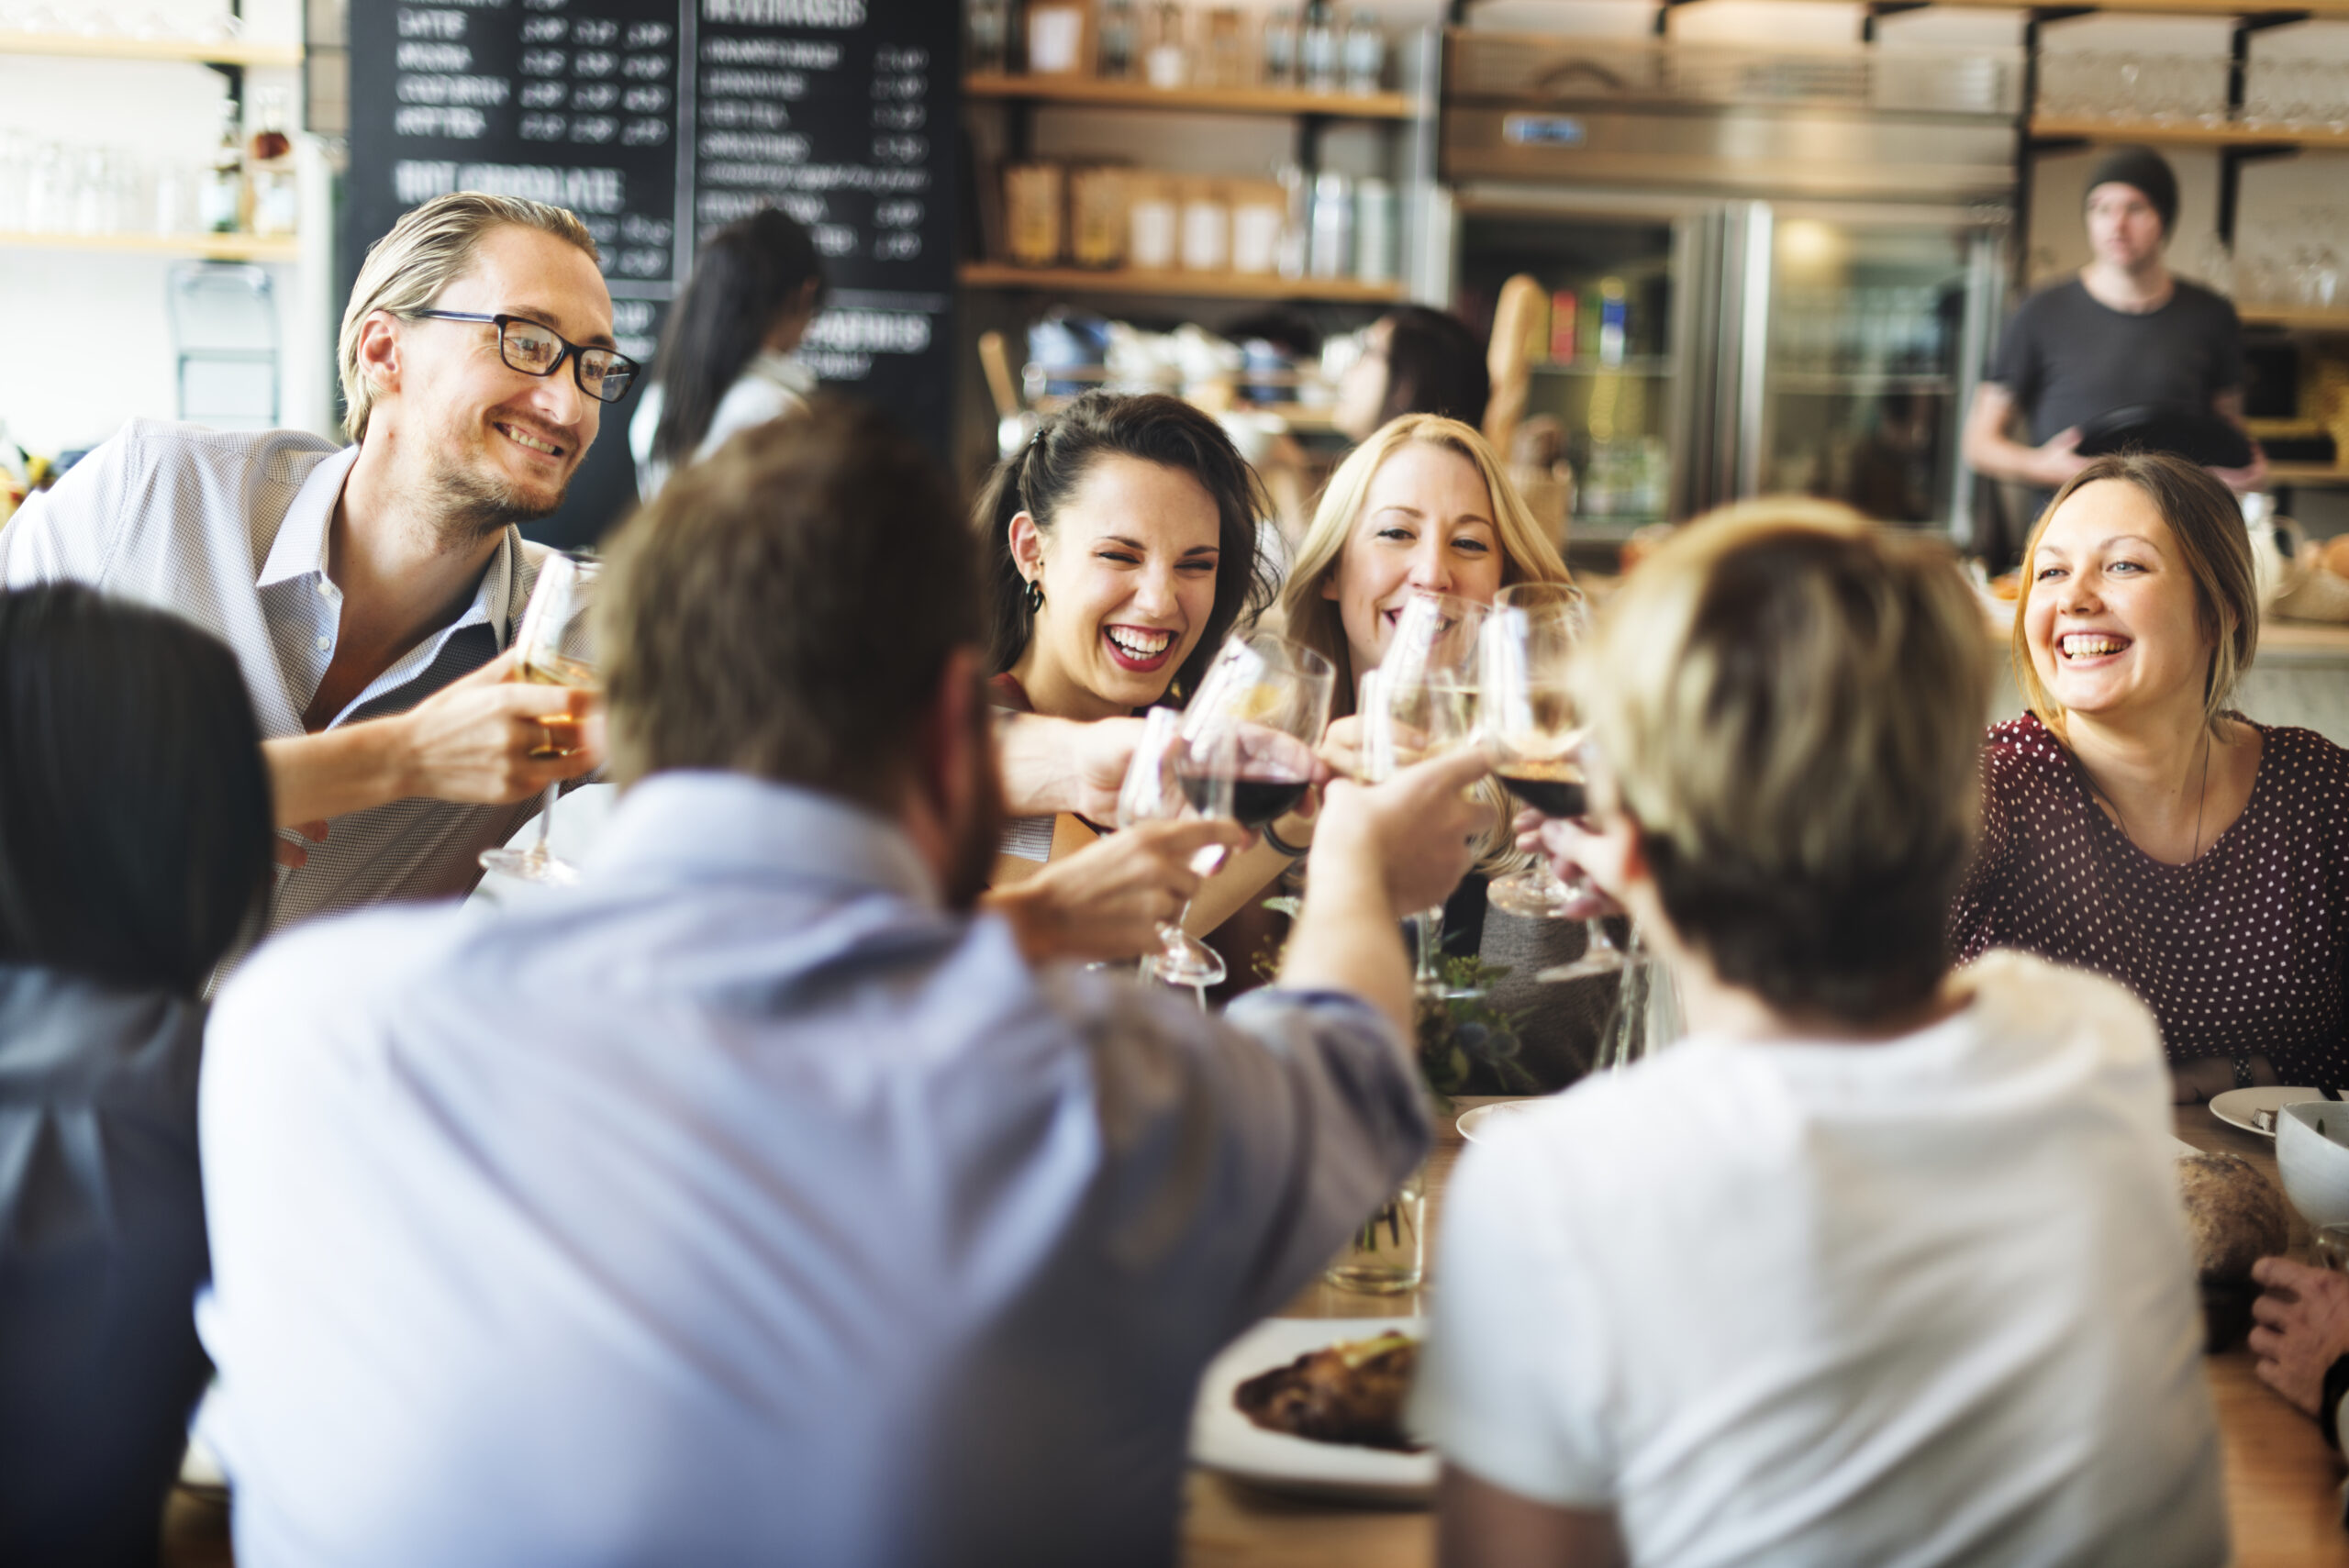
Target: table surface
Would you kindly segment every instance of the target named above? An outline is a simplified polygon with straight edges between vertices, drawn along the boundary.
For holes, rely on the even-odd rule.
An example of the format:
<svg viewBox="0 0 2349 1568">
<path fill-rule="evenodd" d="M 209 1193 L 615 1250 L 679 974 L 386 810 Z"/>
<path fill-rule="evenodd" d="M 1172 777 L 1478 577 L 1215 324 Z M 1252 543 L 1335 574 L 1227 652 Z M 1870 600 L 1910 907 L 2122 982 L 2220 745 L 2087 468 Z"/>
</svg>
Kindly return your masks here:
<svg viewBox="0 0 2349 1568">
<path fill-rule="evenodd" d="M 2342 1466 L 2310 1423 L 2257 1381 L 2248 1351 L 2239 1349 L 2205 1359 L 2218 1416 L 2237 1568 L 2320 1564 L 2349 1568 L 2349 1539 L 2338 1523 Z M 1353 1509 L 1291 1501 L 1195 1469 L 1188 1478 L 1182 1560 L 1190 1568 L 1422 1568 L 1433 1562 L 1433 1524 L 1429 1513 Z M 2176 1110 L 2176 1133 L 2199 1149 L 2241 1154 L 2272 1181 L 2277 1179 L 2273 1141 L 2223 1124 L 2199 1105 Z M 1428 1309 L 1426 1296 L 1378 1297 L 1341 1293 L 1316 1284 L 1289 1303 L 1286 1314 L 1302 1317 L 1379 1316 Z M 1464 1143 L 1447 1115 L 1428 1168 L 1431 1256 L 1446 1180 Z M 2295 1254 L 2307 1255 L 2308 1229 L 2294 1216 L 2291 1246 Z M 1490 1100 L 1463 1098 L 1456 1106 L 1463 1112 Z"/>
</svg>

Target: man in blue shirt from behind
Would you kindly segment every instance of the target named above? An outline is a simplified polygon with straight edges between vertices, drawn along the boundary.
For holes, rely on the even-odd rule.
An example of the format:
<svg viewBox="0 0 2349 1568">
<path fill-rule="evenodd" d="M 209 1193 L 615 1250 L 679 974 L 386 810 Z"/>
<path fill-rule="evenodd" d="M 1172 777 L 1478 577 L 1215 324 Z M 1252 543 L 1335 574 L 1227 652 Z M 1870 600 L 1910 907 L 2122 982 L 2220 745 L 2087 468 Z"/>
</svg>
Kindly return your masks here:
<svg viewBox="0 0 2349 1568">
<path fill-rule="evenodd" d="M 628 789 L 581 887 L 508 910 L 393 907 L 313 925 L 267 945 L 221 994 L 209 1033 L 200 1119 L 216 1277 L 198 1319 L 222 1383 L 206 1429 L 234 1483 L 241 1564 L 1171 1562 L 1189 1407 L 1198 1373 L 1216 1350 L 1307 1281 L 1424 1154 L 1429 1127 L 1407 1039 L 1412 1002 L 1398 913 L 1437 903 L 1466 866 L 1480 752 L 1427 762 L 1373 790 L 1330 784 L 1307 898 L 1276 984 L 1212 1018 L 1188 997 L 1101 972 L 1029 966 L 1002 920 L 969 912 L 993 855 L 999 811 L 983 689 L 974 542 L 937 471 L 879 416 L 831 406 L 747 437 L 676 479 L 616 545 L 599 612 L 614 769 Z M 1193 823 L 1138 830 L 1233 837 Z"/>
</svg>

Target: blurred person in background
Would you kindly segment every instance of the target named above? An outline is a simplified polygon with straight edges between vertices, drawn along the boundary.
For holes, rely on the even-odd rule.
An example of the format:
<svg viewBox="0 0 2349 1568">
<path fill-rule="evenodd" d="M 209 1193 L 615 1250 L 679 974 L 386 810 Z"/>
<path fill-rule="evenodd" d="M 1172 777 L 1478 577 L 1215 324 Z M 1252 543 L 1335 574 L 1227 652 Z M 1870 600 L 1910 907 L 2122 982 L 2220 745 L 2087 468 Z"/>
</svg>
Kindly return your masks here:
<svg viewBox="0 0 2349 1568">
<path fill-rule="evenodd" d="M 166 1493 L 180 1466 L 189 1415 L 209 1375 L 191 1317 L 194 1295 L 208 1273 L 196 1138 L 197 1083 L 206 976 L 262 920 L 271 872 L 270 791 L 250 703 L 231 651 L 181 619 L 64 584 L 0 593 L 0 1556 L 11 1564 L 110 1568 L 155 1562 Z"/>
<path fill-rule="evenodd" d="M 0 530 L 0 584 L 77 581 L 184 615 L 235 650 L 265 738 L 282 863 L 270 925 L 388 898 L 462 894 L 480 880 L 479 851 L 504 841 L 530 817 L 544 787 L 597 766 L 587 694 L 517 682 L 511 646 L 544 550 L 524 542 L 518 525 L 552 514 L 597 430 L 605 401 L 626 394 L 636 366 L 612 348 L 611 307 L 591 237 L 570 211 L 520 199 L 459 192 L 411 209 L 368 251 L 342 319 L 339 346 L 348 447 L 294 430 L 236 434 L 134 419 Z"/>
<path fill-rule="evenodd" d="M 2066 484 L 2029 539 L 2009 654 L 2030 712 L 1992 728 L 1984 760 L 1982 851 L 1955 904 L 1951 926 L 1961 959 L 1998 947 L 2021 949 L 2120 979 L 2157 1016 L 2181 1104 L 2253 1084 L 2349 1086 L 2349 753 L 2309 729 L 2254 724 L 2230 706 L 2256 651 L 2261 614 L 2248 537 L 2232 495 L 2208 471 L 2168 455 L 2129 453 L 2099 458 Z"/>
<path fill-rule="evenodd" d="M 941 473 L 880 415 L 840 406 L 759 428 L 680 473 L 620 534 L 598 606 L 620 806 L 579 889 L 516 908 L 382 908 L 286 934 L 230 981 L 216 1007 L 200 1106 L 215 1277 L 198 1317 L 221 1377 L 203 1433 L 234 1480 L 239 1565 L 736 1562 L 787 1556 L 827 1566 L 1171 1563 L 1195 1385 L 1214 1351 L 1311 1277 L 1427 1149 L 1425 1094 L 1408 1049 L 1410 980 L 1396 922 L 1457 879 L 1481 751 L 1437 760 L 1371 790 L 1334 784 L 1320 823 L 1321 859 L 1278 984 L 1216 1017 L 1123 976 L 1027 963 L 1002 922 L 971 911 L 998 837 L 975 542 Z"/>
<path fill-rule="evenodd" d="M 1440 1244 L 1443 1296 L 1416 1392 L 1415 1426 L 1442 1451 L 1438 1557 L 1450 1568 L 1705 1562 L 1991 1565 L 2074 1562 L 2212 1568 L 2229 1558 L 2218 1430 L 2201 1365 L 2202 1320 L 2172 1168 L 2171 1118 L 2154 1018 L 2118 984 L 2024 953 L 1995 953 L 1953 973 L 1945 918 L 1976 838 L 1978 717 L 1991 689 L 1977 607 L 1945 546 L 1820 502 L 1762 501 L 1680 531 L 1609 600 L 1575 672 L 1590 727 L 1590 831 L 1553 821 L 1542 833 L 1631 910 L 1677 982 L 1689 1036 L 1624 1071 L 1587 1080 L 1468 1149 L 1453 1175 Z"/>
<path fill-rule="evenodd" d="M 1486 344 L 1465 322 L 1450 314 L 1417 305 L 1400 306 L 1377 319 L 1365 332 L 1363 351 L 1341 381 L 1333 412 L 1334 426 L 1351 440 L 1361 442 L 1398 417 L 1410 414 L 1433 414 L 1480 427 L 1491 395 Z"/>
<path fill-rule="evenodd" d="M 1350 774 L 1359 772 L 1360 725 L 1355 714 L 1363 675 L 1381 663 L 1405 602 L 1422 590 L 1488 606 L 1502 587 L 1518 583 L 1570 583 L 1569 570 L 1479 432 L 1464 423 L 1435 415 L 1410 415 L 1388 422 L 1350 454 L 1326 486 L 1281 598 L 1290 636 L 1330 659 L 1338 673 L 1326 753 L 1332 766 Z M 1580 921 L 1519 917 L 1486 904 L 1487 881 L 1525 868 L 1530 860 L 1510 840 L 1510 799 L 1495 782 L 1479 789 L 1486 809 L 1484 846 L 1474 869 L 1446 902 L 1442 943 L 1452 957 L 1473 955 L 1509 973 L 1493 984 L 1492 1006 L 1520 1018 L 1520 1065 L 1541 1087 L 1559 1087 L 1588 1067 L 1615 992 L 1612 976 L 1560 984 L 1538 982 L 1537 972 L 1582 956 L 1586 930 Z M 1479 1084 L 1479 1090 L 1515 1092 L 1525 1084 Z"/>
<path fill-rule="evenodd" d="M 804 411 L 818 378 L 795 354 L 824 302 L 826 285 L 819 257 L 807 230 L 788 215 L 772 206 L 727 226 L 699 244 L 689 280 L 672 306 L 654 368 L 654 383 L 641 397 L 628 431 L 642 498 L 651 499 L 676 467 L 708 454 L 740 429 Z"/>
<path fill-rule="evenodd" d="M 2033 293 L 2006 327 L 1988 375 L 1978 387 L 1963 432 L 1963 456 L 1978 473 L 2024 486 L 2029 518 L 2090 462 L 2076 450 L 2090 420 L 2138 404 L 2210 412 L 2228 423 L 2243 427 L 2244 364 L 2240 321 L 2227 298 L 2170 272 L 2164 256 L 2178 215 L 2176 174 L 2157 151 L 2126 145 L 2110 150 L 2088 174 L 2084 214 L 2093 256 L 2078 274 Z M 2254 441 L 2248 467 L 2212 471 L 2237 493 L 2258 489 L 2266 479 L 2266 460 Z M 2029 443 L 2013 439 L 2008 429 L 2018 414 L 2028 423 Z"/>
</svg>

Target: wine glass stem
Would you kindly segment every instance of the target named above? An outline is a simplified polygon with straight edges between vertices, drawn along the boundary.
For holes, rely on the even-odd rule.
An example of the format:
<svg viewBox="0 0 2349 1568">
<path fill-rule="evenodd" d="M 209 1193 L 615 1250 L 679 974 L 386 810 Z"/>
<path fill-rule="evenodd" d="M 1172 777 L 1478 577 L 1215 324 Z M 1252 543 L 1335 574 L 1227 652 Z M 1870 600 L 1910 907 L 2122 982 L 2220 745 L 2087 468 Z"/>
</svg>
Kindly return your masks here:
<svg viewBox="0 0 2349 1568">
<path fill-rule="evenodd" d="M 539 833 L 532 853 L 535 859 L 542 862 L 551 858 L 551 819 L 560 795 L 560 783 L 551 783 L 545 788 L 539 820 Z"/>
<path fill-rule="evenodd" d="M 1439 906 L 1413 915 L 1412 919 L 1417 938 L 1417 963 L 1415 979 L 1421 987 L 1432 986 L 1441 980 L 1436 962 L 1442 938 L 1442 909 Z"/>
</svg>

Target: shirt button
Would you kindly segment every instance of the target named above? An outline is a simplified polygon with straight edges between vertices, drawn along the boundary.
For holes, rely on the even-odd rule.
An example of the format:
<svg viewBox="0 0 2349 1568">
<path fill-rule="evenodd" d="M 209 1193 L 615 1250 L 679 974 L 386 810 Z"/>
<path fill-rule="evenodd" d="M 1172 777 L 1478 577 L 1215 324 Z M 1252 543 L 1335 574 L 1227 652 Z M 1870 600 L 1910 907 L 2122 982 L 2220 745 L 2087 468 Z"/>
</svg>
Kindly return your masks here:
<svg viewBox="0 0 2349 1568">
<path fill-rule="evenodd" d="M 315 585 L 317 592 L 322 596 L 329 595 L 333 590 L 330 581 L 321 577 Z"/>
<path fill-rule="evenodd" d="M 316 647 L 322 651 L 329 650 L 333 644 L 330 636 L 321 635 L 316 639 Z"/>
</svg>

